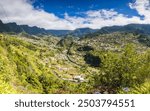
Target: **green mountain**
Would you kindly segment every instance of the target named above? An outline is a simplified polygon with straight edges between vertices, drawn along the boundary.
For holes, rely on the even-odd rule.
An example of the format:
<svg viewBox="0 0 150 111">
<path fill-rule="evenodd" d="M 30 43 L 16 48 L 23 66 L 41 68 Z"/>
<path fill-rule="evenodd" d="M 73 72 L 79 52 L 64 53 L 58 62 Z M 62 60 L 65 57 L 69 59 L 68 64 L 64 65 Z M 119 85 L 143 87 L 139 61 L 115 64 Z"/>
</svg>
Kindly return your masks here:
<svg viewBox="0 0 150 111">
<path fill-rule="evenodd" d="M 104 34 L 109 34 L 115 32 L 119 32 L 134 33 L 139 34 L 150 35 L 150 24 L 131 24 L 123 26 L 118 26 L 104 27 L 94 33 L 91 34 L 91 37 L 93 35 L 97 36 L 95 35 Z M 86 36 L 90 36 L 89 34 Z"/>
<path fill-rule="evenodd" d="M 60 47 L 56 47 L 58 42 L 59 42 L 59 38 L 52 37 L 47 37 L 41 38 L 37 37 L 31 38 L 33 39 L 26 37 L 17 35 L 13 36 L 5 34 L 0 34 L 0 88 L 0 93 L 84 93 L 87 91 L 88 87 L 85 83 L 77 83 L 72 79 L 71 79 L 73 75 L 70 74 L 74 73 L 74 77 L 76 75 L 78 70 L 80 69 L 75 66 L 76 65 L 71 65 L 71 63 L 70 62 L 65 60 L 65 54 L 62 52 Z M 68 75 L 67 73 L 66 71 L 68 71 Z"/>
<path fill-rule="evenodd" d="M 18 25 L 15 23 L 10 23 L 4 24 L 0 19 L 0 32 L 10 32 L 19 33 L 24 32 L 31 35 L 41 35 L 39 34 L 43 35 L 41 34 L 45 35 L 49 35 L 60 36 L 65 36 L 69 35 L 77 37 L 80 37 L 87 34 L 95 32 L 97 30 L 95 30 L 88 28 L 84 28 L 78 29 L 71 31 L 73 30 L 46 30 L 42 28 L 39 28 L 35 26 L 34 27 L 30 27 L 27 25 Z"/>
<path fill-rule="evenodd" d="M 72 30 L 45 30 L 44 28 L 40 28 L 35 26 L 34 27 L 30 27 L 27 25 L 18 25 L 15 23 L 10 23 L 4 24 L 0 19 L 0 32 L 8 32 L 19 33 L 24 32 L 31 35 L 51 35 L 63 37 L 68 36 L 78 37 L 89 36 L 95 36 L 101 34 L 109 34 L 115 32 L 120 32 L 135 33 L 139 34 L 150 35 L 150 25 L 148 24 L 131 24 L 123 26 L 118 26 L 104 27 L 100 29 L 81 28 L 76 29 L 71 31 Z"/>
<path fill-rule="evenodd" d="M 1 20 L 0 22 L 0 32 L 9 32 L 18 33 L 25 32 L 32 35 L 42 34 L 46 34 L 46 30 L 41 28 L 35 27 L 30 27 L 26 25 L 18 25 L 15 23 L 11 23 L 3 24 Z"/>
</svg>

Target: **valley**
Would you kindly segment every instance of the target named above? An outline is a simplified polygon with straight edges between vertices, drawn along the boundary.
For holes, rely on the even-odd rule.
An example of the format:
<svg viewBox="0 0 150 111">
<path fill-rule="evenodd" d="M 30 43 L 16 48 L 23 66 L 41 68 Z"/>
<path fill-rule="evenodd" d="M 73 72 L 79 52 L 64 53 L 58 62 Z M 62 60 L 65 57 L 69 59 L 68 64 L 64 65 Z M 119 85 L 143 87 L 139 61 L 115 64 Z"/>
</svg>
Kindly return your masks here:
<svg viewBox="0 0 150 111">
<path fill-rule="evenodd" d="M 150 47 L 149 49 L 150 40 L 148 35 L 144 35 L 133 33 L 118 32 L 114 32 L 109 34 L 90 34 L 84 37 L 79 38 L 69 35 L 65 37 L 60 37 L 49 35 L 31 35 L 24 33 L 15 34 L 3 33 L 0 34 L 0 83 L 0 93 L 44 93 L 64 94 L 68 93 L 75 94 L 86 94 L 103 93 L 101 94 L 110 93 L 150 93 L 150 88 L 149 84 L 150 76 Z M 128 91 L 124 90 L 124 89 L 128 88 Z"/>
</svg>

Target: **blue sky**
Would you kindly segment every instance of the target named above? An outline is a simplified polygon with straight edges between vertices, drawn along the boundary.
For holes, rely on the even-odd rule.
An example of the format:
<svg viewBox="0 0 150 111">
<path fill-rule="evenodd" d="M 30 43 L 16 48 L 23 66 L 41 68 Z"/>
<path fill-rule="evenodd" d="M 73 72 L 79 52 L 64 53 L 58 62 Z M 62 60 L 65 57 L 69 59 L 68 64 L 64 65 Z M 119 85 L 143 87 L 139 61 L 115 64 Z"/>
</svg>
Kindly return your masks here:
<svg viewBox="0 0 150 111">
<path fill-rule="evenodd" d="M 117 12 L 131 16 L 135 15 L 139 15 L 138 14 L 136 10 L 131 10 L 128 4 L 131 2 L 134 2 L 134 0 L 36 0 L 33 4 L 35 8 L 39 7 L 50 13 L 53 13 L 59 17 L 64 17 L 64 13 L 68 13 L 71 16 L 82 16 L 82 12 L 85 12 L 89 10 L 93 10 L 108 9 L 115 9 Z"/>
<path fill-rule="evenodd" d="M 83 28 L 88 27 L 94 29 L 99 29 L 106 26 L 111 26 L 118 25 L 120 26 L 129 24 L 133 23 L 142 24 L 150 24 L 150 0 L 12 0 L 0 0 L 0 19 L 5 23 L 11 22 L 15 22 L 20 25 L 24 25 L 23 24 L 31 26 L 36 26 L 38 27 L 47 29 L 64 30 L 68 29 L 69 30 L 73 30 L 77 28 Z"/>
</svg>

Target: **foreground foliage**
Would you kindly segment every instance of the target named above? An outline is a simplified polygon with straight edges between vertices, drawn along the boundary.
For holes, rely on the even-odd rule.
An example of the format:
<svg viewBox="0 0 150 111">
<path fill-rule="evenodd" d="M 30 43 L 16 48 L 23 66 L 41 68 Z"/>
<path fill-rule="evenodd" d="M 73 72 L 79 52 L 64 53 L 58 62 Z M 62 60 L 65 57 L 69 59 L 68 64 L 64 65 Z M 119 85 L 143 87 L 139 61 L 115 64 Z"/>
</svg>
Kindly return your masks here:
<svg viewBox="0 0 150 111">
<path fill-rule="evenodd" d="M 140 54 L 136 52 L 136 51 L 133 45 L 127 45 L 124 49 L 122 53 L 116 53 L 108 52 L 104 53 L 102 52 L 97 54 L 97 55 L 99 54 L 99 56 L 102 60 L 102 64 L 100 68 L 100 72 L 94 76 L 94 87 L 106 88 L 105 89 L 104 91 L 107 91 L 113 93 L 117 93 L 116 91 L 121 89 L 122 88 L 131 88 L 135 86 L 139 86 L 139 85 L 144 83 L 149 77 L 150 79 L 150 52 L 148 51 Z M 149 83 L 146 84 L 150 84 L 150 81 Z"/>
</svg>

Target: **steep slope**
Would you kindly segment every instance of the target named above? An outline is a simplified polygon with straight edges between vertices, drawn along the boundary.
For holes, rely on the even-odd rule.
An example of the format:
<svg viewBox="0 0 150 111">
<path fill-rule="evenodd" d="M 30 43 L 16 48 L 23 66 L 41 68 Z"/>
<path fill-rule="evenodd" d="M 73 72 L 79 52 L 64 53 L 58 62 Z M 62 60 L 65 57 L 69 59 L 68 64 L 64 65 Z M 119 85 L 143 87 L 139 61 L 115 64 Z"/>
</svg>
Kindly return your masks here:
<svg viewBox="0 0 150 111">
<path fill-rule="evenodd" d="M 149 44 L 150 44 L 149 40 L 149 36 L 132 33 L 116 32 L 115 33 L 105 34 L 99 34 L 95 36 L 89 37 L 84 38 L 80 39 L 80 44 L 86 46 L 90 46 L 94 49 L 89 52 L 87 52 L 85 58 L 88 64 L 94 66 L 95 68 L 95 64 L 99 68 L 99 72 L 94 74 L 94 87 L 95 87 L 94 91 L 102 93 L 116 93 L 117 89 L 119 93 L 150 93 L 149 87 L 150 81 L 150 51 Z M 78 57 L 76 57 L 72 59 L 74 60 Z"/>
<path fill-rule="evenodd" d="M 58 40 L 56 39 L 58 38 L 46 38 L 42 39 L 38 38 L 30 39 L 22 37 L 21 38 L 16 36 L 4 35 L 1 34 L 0 37 L 0 84 L 1 82 L 0 89 L 0 93 L 83 93 L 84 87 L 83 89 L 82 87 L 82 83 L 77 84 L 73 82 L 67 81 L 57 75 L 58 70 L 57 67 L 61 64 L 56 62 L 59 60 L 55 60 L 54 56 L 57 56 L 60 52 L 54 48 L 55 45 Z M 79 90 L 82 88 L 83 90 Z"/>
</svg>

